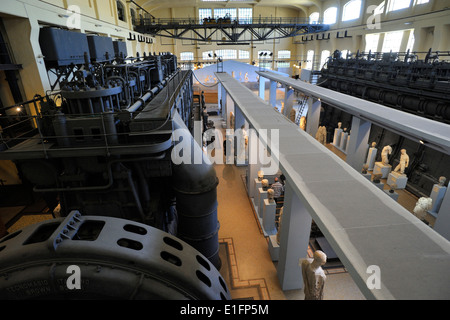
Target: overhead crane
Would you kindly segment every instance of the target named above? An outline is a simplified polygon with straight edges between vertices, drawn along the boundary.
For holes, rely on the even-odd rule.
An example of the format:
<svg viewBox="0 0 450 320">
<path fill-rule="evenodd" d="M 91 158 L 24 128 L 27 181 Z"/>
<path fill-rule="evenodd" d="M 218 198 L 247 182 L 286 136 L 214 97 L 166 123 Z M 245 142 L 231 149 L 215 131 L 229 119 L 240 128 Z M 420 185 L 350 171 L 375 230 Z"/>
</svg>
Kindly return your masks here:
<svg viewBox="0 0 450 320">
<path fill-rule="evenodd" d="M 262 41 L 292 37 L 308 34 L 324 32 L 329 30 L 329 25 L 316 23 L 311 24 L 308 18 L 293 18 L 271 17 L 247 18 L 235 19 L 228 16 L 216 19 L 214 18 L 197 19 L 189 18 L 165 19 L 142 19 L 140 25 L 136 26 L 136 31 L 146 34 L 183 40 L 189 40 L 209 42 L 217 42 L 227 44 L 240 44 L 250 41 Z"/>
</svg>

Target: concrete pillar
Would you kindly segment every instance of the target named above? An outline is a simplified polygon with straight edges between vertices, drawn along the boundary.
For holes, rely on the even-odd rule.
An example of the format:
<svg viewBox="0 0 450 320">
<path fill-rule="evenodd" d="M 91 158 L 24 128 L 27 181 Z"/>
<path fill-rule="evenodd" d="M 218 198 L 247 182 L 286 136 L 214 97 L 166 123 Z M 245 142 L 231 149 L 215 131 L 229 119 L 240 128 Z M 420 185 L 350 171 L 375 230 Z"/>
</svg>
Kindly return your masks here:
<svg viewBox="0 0 450 320">
<path fill-rule="evenodd" d="M 356 170 L 360 173 L 365 162 L 368 148 L 369 147 L 368 142 L 371 126 L 371 122 L 363 120 L 353 115 L 349 144 L 347 149 L 347 153 L 346 162 Z"/>
<path fill-rule="evenodd" d="M 234 125 L 232 128 L 230 125 L 230 112 L 233 112 L 234 115 L 235 111 L 234 102 L 229 94 L 226 94 L 226 103 L 225 101 L 226 109 L 225 107 L 226 113 L 225 118 L 227 122 L 227 128 L 229 128 L 234 129 Z"/>
<path fill-rule="evenodd" d="M 260 169 L 260 165 L 258 155 L 258 136 L 255 129 L 250 126 L 248 133 L 248 162 L 247 181 L 247 185 L 248 193 L 250 198 L 254 197 L 256 191 L 256 187 L 254 182 L 257 177 L 257 174 Z"/>
<path fill-rule="evenodd" d="M 267 79 L 261 76 L 259 78 L 259 97 L 263 100 L 265 100 L 265 90 Z"/>
<path fill-rule="evenodd" d="M 285 89 L 284 107 L 284 111 L 283 114 L 287 117 L 289 117 L 291 109 L 292 109 L 294 102 L 294 90 L 289 88 L 289 86 L 286 86 Z"/>
<path fill-rule="evenodd" d="M 446 193 L 442 201 L 441 206 L 434 225 L 434 230 L 444 237 L 445 238 L 450 241 L 450 190 L 447 189 Z"/>
<path fill-rule="evenodd" d="M 321 102 L 321 101 L 314 98 L 310 97 L 307 102 L 308 104 L 307 120 L 306 127 L 306 132 L 315 138 L 319 125 L 320 120 Z"/>
<path fill-rule="evenodd" d="M 224 85 L 220 85 L 220 100 L 219 102 L 221 106 L 221 111 L 222 117 L 225 121 L 227 119 L 226 110 L 227 94 L 226 89 L 222 86 Z"/>
<path fill-rule="evenodd" d="M 303 259 L 307 257 L 307 252 L 311 228 L 312 219 L 306 208 L 298 197 L 294 192 L 289 181 L 286 181 L 283 212 L 280 232 L 280 247 L 279 258 L 277 268 L 277 273 L 282 290 L 302 289 L 303 283 L 301 268 L 299 265 L 299 259 Z"/>
<path fill-rule="evenodd" d="M 269 103 L 274 107 L 276 107 L 276 103 L 277 87 L 277 82 L 273 80 L 270 80 L 270 90 Z"/>
</svg>

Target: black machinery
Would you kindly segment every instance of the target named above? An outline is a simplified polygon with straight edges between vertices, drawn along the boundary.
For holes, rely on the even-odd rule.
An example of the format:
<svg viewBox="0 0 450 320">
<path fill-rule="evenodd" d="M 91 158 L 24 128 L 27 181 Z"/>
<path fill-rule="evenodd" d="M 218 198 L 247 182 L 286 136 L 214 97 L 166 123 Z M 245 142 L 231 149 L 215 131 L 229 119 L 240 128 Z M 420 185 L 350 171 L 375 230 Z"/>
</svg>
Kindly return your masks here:
<svg viewBox="0 0 450 320">
<path fill-rule="evenodd" d="M 174 151 L 173 131 L 182 132 L 183 143 L 190 145 L 192 153 L 203 154 L 190 132 L 200 113 L 193 110 L 192 71 L 178 71 L 176 56 L 166 53 L 127 58 L 124 43 L 110 38 L 45 27 L 41 29 L 40 42 L 53 89 L 59 89 L 53 96 L 37 97 L 29 104 L 27 115 L 14 115 L 20 118 L 18 122 L 10 122 L 3 128 L 0 152 L 0 159 L 13 160 L 23 181 L 44 198 L 50 211 L 59 206 L 61 217 L 23 229 L 0 240 L 0 297 L 9 299 L 70 297 L 83 298 L 230 299 L 228 289 L 220 273 L 216 188 L 218 181 L 214 168 L 205 157 L 199 162 L 179 161 L 182 155 Z M 62 283 L 63 272 L 71 264 L 80 265 L 85 290 L 68 290 Z M 25 132 L 13 129 L 17 123 L 27 123 L 31 129 Z"/>
</svg>

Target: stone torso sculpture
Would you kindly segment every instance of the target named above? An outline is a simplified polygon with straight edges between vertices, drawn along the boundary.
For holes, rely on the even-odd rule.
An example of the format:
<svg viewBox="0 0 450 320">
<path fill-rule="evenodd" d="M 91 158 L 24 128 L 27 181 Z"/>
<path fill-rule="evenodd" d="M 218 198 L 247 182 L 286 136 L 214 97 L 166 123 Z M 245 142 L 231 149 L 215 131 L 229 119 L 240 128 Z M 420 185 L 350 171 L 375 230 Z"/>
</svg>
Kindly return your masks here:
<svg viewBox="0 0 450 320">
<path fill-rule="evenodd" d="M 326 276 L 321 266 L 325 264 L 327 258 L 324 252 L 318 250 L 314 252 L 314 259 L 305 259 L 301 261 L 302 274 L 304 286 L 305 300 L 323 300 L 323 292 Z"/>
<path fill-rule="evenodd" d="M 382 164 L 385 165 L 389 165 L 389 156 L 392 152 L 392 147 L 388 145 L 389 146 L 385 146 L 382 150 L 381 157 L 382 155 Z"/>
</svg>

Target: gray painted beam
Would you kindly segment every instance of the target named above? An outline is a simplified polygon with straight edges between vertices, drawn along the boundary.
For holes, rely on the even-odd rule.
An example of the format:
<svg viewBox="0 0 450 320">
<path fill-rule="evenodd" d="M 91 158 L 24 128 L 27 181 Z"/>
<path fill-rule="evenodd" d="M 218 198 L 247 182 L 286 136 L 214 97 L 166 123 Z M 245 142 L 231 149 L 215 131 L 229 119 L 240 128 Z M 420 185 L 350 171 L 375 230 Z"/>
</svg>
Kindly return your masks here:
<svg viewBox="0 0 450 320">
<path fill-rule="evenodd" d="M 305 132 L 229 75 L 224 73 L 216 73 L 217 77 L 251 126 L 257 130 L 266 129 L 279 129 L 279 142 L 271 144 L 270 137 L 260 136 L 271 149 L 271 153 L 279 162 L 280 168 L 297 196 L 325 236 L 335 252 L 339 257 L 364 295 L 369 299 L 450 299 L 450 242 L 422 222 L 360 174 L 336 155 Z M 449 147 L 448 137 L 439 125 L 427 130 L 420 125 L 418 130 L 424 132 L 424 138 Z M 373 265 L 378 266 L 380 271 L 381 289 L 370 289 L 366 284 L 372 276 L 368 268 Z M 380 106 L 371 104 L 372 111 L 364 109 L 364 114 L 384 114 L 384 110 L 379 112 Z M 350 105 L 349 98 L 343 96 L 342 101 Z M 405 120 L 401 126 L 408 127 L 409 120 Z M 408 132 L 413 134 L 413 128 L 409 128 Z"/>
</svg>

